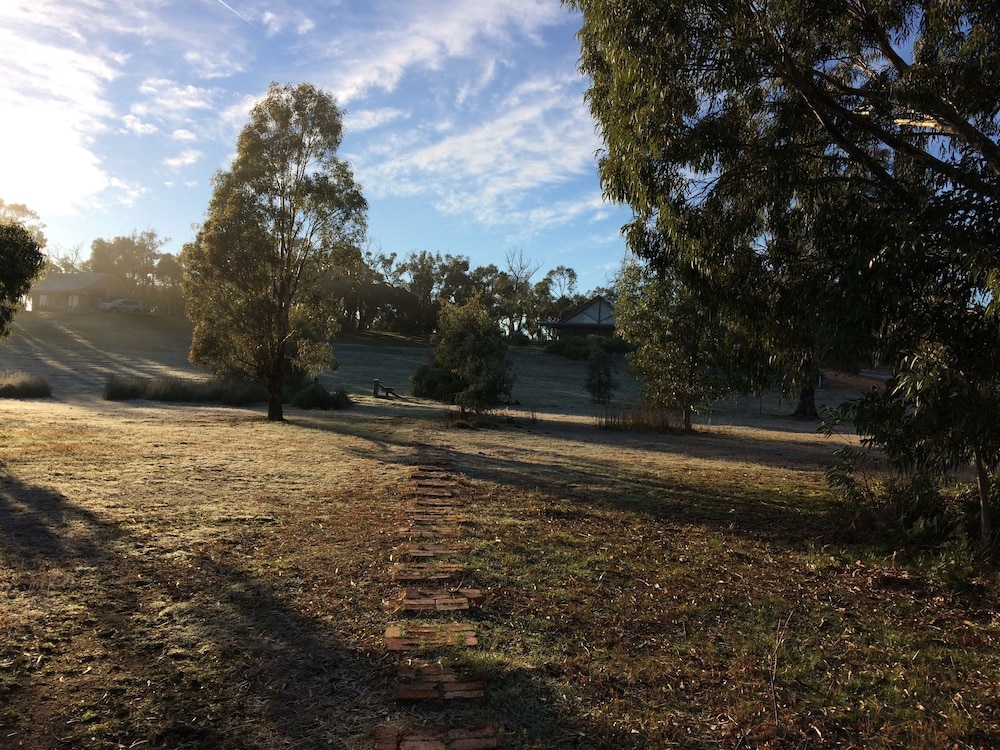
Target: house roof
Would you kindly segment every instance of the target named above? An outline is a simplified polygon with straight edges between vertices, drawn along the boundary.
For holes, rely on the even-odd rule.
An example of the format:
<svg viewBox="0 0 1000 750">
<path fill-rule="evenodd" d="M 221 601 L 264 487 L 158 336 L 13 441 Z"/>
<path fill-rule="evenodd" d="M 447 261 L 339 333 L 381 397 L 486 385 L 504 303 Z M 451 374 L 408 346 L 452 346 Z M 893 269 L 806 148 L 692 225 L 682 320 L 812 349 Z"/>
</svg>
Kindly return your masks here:
<svg viewBox="0 0 1000 750">
<path fill-rule="evenodd" d="M 32 292 L 44 292 L 48 293 L 59 292 L 79 292 L 86 291 L 98 286 L 105 285 L 109 278 L 108 274 L 102 273 L 51 273 L 32 287 Z"/>
<path fill-rule="evenodd" d="M 560 321 L 543 323 L 545 326 L 554 328 L 571 327 L 604 327 L 611 328 L 615 327 L 614 304 L 601 294 L 590 300 L 582 307 L 571 313 Z"/>
</svg>

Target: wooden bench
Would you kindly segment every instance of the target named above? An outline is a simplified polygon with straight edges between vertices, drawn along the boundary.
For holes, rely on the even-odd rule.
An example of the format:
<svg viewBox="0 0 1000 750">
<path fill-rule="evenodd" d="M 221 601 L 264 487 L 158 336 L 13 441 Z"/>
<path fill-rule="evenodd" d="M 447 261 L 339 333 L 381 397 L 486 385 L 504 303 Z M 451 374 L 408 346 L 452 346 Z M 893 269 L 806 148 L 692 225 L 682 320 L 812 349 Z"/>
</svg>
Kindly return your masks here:
<svg viewBox="0 0 1000 750">
<path fill-rule="evenodd" d="M 374 397 L 397 398 L 402 398 L 396 392 L 393 387 L 384 384 L 378 379 L 374 379 L 373 394 Z"/>
</svg>

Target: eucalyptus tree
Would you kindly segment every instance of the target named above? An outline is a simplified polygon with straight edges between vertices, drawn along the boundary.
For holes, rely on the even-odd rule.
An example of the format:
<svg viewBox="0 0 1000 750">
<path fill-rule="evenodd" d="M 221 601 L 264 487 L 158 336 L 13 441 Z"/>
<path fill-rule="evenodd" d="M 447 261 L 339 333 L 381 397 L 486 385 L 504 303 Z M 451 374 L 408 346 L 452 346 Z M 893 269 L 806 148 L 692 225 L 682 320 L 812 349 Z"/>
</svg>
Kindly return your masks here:
<svg viewBox="0 0 1000 750">
<path fill-rule="evenodd" d="M 268 391 L 268 420 L 283 420 L 282 394 L 289 367 L 317 375 L 332 363 L 331 339 L 339 316 L 338 303 L 324 292 L 323 282 L 347 247 L 360 247 L 364 236 L 367 204 L 347 162 L 337 156 L 343 133 L 342 112 L 329 94 L 305 82 L 296 86 L 272 84 L 266 96 L 254 106 L 237 142 L 237 153 L 229 170 L 217 173 L 207 216 L 194 241 L 183 247 L 182 260 L 187 311 L 195 324 L 189 359 L 217 373 L 236 374 L 262 382 Z"/>
<path fill-rule="evenodd" d="M 30 289 L 32 281 L 40 274 L 45 265 L 45 257 L 36 232 L 17 222 L 0 219 L 0 341 L 6 340 L 10 332 L 10 325 L 24 297 Z"/>
<path fill-rule="evenodd" d="M 637 217 L 627 234 L 637 254 L 692 278 L 691 284 L 720 299 L 781 358 L 837 353 L 842 358 L 878 355 L 896 370 L 887 398 L 908 413 L 934 414 L 940 440 L 922 444 L 927 456 L 898 455 L 903 465 L 949 466 L 970 458 L 979 466 L 984 542 L 988 534 L 988 497 L 1000 463 L 1000 421 L 969 427 L 971 416 L 999 402 L 997 319 L 988 315 L 1000 288 L 998 191 L 1000 187 L 1000 14 L 989 0 L 928 3 L 917 0 L 793 0 L 777 3 L 749 0 L 567 0 L 583 13 L 581 69 L 592 77 L 587 98 L 605 142 L 599 165 L 606 196 L 633 207 Z M 890 420 L 859 420 L 859 430 L 882 447 L 888 444 Z"/>
</svg>

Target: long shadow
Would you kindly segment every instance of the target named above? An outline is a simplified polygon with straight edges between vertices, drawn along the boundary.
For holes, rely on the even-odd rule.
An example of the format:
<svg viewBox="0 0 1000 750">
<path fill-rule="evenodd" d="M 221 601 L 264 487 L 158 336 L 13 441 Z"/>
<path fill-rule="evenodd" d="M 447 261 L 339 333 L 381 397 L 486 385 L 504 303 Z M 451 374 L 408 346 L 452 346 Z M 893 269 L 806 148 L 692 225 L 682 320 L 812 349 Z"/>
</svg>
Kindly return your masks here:
<svg viewBox="0 0 1000 750">
<path fill-rule="evenodd" d="M 23 483 L 0 466 L 0 581 L 7 579 L 16 599 L 34 614 L 8 630 L 0 643 L 0 663 L 13 666 L 0 681 L 0 731 L 24 748 L 79 747 L 244 748 L 357 746 L 378 723 L 461 725 L 485 723 L 499 726 L 504 747 L 636 747 L 636 738 L 625 734 L 595 745 L 580 738 L 618 734 L 614 729 L 590 727 L 565 714 L 542 675 L 518 669 L 487 670 L 488 698 L 469 707 L 401 707 L 394 702 L 392 678 L 398 659 L 377 647 L 362 650 L 346 644 L 333 625 L 306 615 L 278 587 L 278 578 L 265 579 L 239 566 L 236 556 L 200 551 L 193 546 L 160 547 L 50 489 Z M 233 544 L 254 544 L 254 529 L 248 528 Z M 474 617 L 488 624 L 489 608 Z"/>
<path fill-rule="evenodd" d="M 752 538 L 794 545 L 806 542 L 822 544 L 843 543 L 849 535 L 843 524 L 842 511 L 834 502 L 803 497 L 794 486 L 796 473 L 817 468 L 815 452 L 790 443 L 784 456 L 755 458 L 754 463 L 780 470 L 788 475 L 789 490 L 781 494 L 756 490 L 752 487 L 720 487 L 661 475 L 639 466 L 624 467 L 610 450 L 607 457 L 582 459 L 573 447 L 560 449 L 561 441 L 582 441 L 578 430 L 565 435 L 556 430 L 551 448 L 518 458 L 513 450 L 497 457 L 454 448 L 455 467 L 469 477 L 524 490 L 537 490 L 566 505 L 560 511 L 572 514 L 574 506 L 613 508 L 664 522 L 704 525 Z M 671 462 L 720 457 L 726 448 L 738 456 L 743 436 L 694 435 L 657 442 L 652 438 L 635 438 L 632 446 Z M 566 464 L 565 455 L 574 455 L 572 464 Z"/>
<path fill-rule="evenodd" d="M 23 484 L 0 469 L 0 559 L 17 592 L 36 614 L 3 640 L 2 656 L 17 667 L 3 686 L 5 708 L 0 714 L 3 734 L 29 748 L 130 746 L 224 748 L 327 745 L 352 733 L 364 733 L 377 718 L 391 712 L 381 654 L 349 648 L 331 629 L 299 612 L 273 585 L 221 559 L 195 555 L 165 556 L 119 526 L 45 488 Z M 324 712 L 339 719 L 335 726 L 317 720 Z"/>
</svg>

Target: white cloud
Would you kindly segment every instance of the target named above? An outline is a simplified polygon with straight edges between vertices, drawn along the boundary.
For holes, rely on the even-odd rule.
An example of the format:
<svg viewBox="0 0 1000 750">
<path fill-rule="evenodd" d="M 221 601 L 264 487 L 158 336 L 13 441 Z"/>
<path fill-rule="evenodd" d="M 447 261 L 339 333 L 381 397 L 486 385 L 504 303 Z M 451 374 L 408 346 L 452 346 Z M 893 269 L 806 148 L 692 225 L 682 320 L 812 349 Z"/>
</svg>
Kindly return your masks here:
<svg viewBox="0 0 1000 750">
<path fill-rule="evenodd" d="M 180 141 L 190 141 L 197 140 L 197 136 L 192 131 L 182 128 L 178 128 L 173 131 L 171 135 L 172 139 Z"/>
<path fill-rule="evenodd" d="M 374 129 L 392 123 L 401 119 L 406 119 L 409 115 L 402 109 L 385 107 L 371 110 L 362 110 L 353 113 L 349 112 L 344 119 L 344 129 L 350 133 L 354 133 Z"/>
<path fill-rule="evenodd" d="M 3 3 L 0 9 L 0 68 L 5 72 L 0 89 L 0 144 L 5 153 L 3 168 L 0 172 L 0 196 L 7 200 L 25 203 L 43 215 L 70 215 L 105 191 L 116 189 L 94 148 L 95 137 L 108 131 L 115 119 L 113 108 L 107 99 L 107 85 L 119 75 L 115 58 L 101 51 L 100 45 L 84 45 L 79 31 L 72 26 L 76 16 L 72 10 L 61 16 L 53 6 Z"/>
<path fill-rule="evenodd" d="M 215 48 L 202 50 L 196 49 L 189 49 L 184 54 L 184 59 L 191 67 L 194 73 L 199 77 L 211 79 L 228 77 L 244 71 L 246 67 L 242 59 L 235 59 L 232 55 L 241 50 L 228 51 L 223 48 L 215 47 Z M 246 54 L 241 52 L 241 56 Z"/>
<path fill-rule="evenodd" d="M 266 35 L 270 38 L 283 33 L 285 29 L 292 28 L 298 36 L 306 34 L 314 29 L 316 25 L 314 21 L 300 12 L 293 12 L 286 16 L 282 16 L 268 10 L 261 17 L 261 22 L 265 25 Z"/>
<path fill-rule="evenodd" d="M 159 130 L 156 125 L 142 121 L 142 120 L 134 115 L 128 114 L 121 119 L 124 127 L 123 132 L 132 133 L 138 135 L 146 135 L 155 133 Z"/>
<path fill-rule="evenodd" d="M 162 78 L 144 80 L 138 90 L 148 98 L 145 102 L 133 104 L 131 108 L 133 114 L 140 116 L 147 116 L 165 118 L 171 117 L 175 118 L 184 117 L 193 110 L 207 110 L 212 108 L 216 90 L 198 87 L 190 84 L 184 85 Z"/>
<path fill-rule="evenodd" d="M 361 182 L 386 195 L 432 195 L 437 208 L 445 214 L 468 215 L 488 225 L 512 222 L 528 222 L 542 227 L 579 218 L 585 210 L 572 203 L 549 207 L 530 207 L 526 196 L 537 198 L 538 190 L 567 183 L 594 170 L 593 154 L 599 143 L 590 117 L 582 103 L 578 78 L 540 78 L 529 80 L 509 93 L 492 114 L 476 123 L 435 135 L 432 131 L 412 132 L 395 140 L 385 140 L 357 158 L 357 168 Z"/>
<path fill-rule="evenodd" d="M 176 169 L 192 165 L 199 161 L 203 154 L 201 151 L 190 149 L 182 152 L 178 155 L 174 157 L 164 158 L 162 163 L 167 167 Z"/>
<path fill-rule="evenodd" d="M 507 0 L 503 2 L 461 2 L 445 7 L 433 0 L 412 1 L 403 5 L 393 0 L 382 0 L 380 10 L 371 14 L 379 24 L 367 33 L 357 33 L 353 39 L 342 40 L 342 49 L 332 55 L 337 60 L 338 68 L 346 71 L 333 84 L 338 101 L 345 102 L 362 96 L 371 89 L 395 90 L 403 76 L 409 69 L 440 70 L 448 59 L 475 57 L 482 54 L 483 41 L 507 43 L 514 35 L 527 36 L 536 40 L 541 29 L 567 22 L 567 12 L 557 3 L 547 0 Z"/>
</svg>

